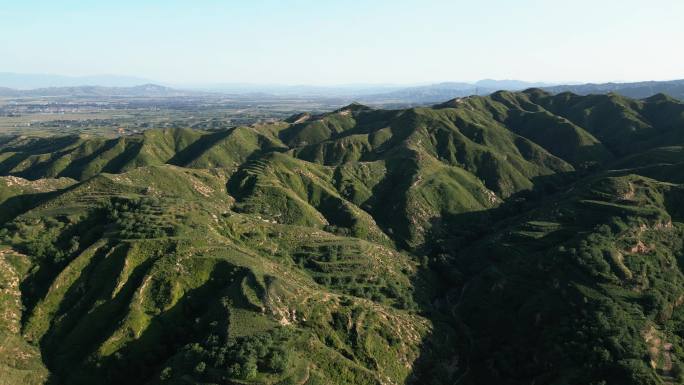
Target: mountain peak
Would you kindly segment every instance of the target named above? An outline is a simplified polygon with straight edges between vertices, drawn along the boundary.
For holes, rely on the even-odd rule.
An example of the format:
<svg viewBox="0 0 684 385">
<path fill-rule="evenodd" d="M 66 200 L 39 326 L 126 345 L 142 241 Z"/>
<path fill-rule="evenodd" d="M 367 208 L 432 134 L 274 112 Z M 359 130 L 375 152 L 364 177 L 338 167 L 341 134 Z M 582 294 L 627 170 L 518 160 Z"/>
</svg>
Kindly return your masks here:
<svg viewBox="0 0 684 385">
<path fill-rule="evenodd" d="M 310 119 L 312 115 L 307 112 L 304 112 L 300 113 L 294 114 L 284 120 L 288 123 L 295 124 L 302 123 L 309 120 Z"/>
<path fill-rule="evenodd" d="M 368 111 L 372 110 L 372 108 L 360 103 L 356 102 L 352 102 L 352 103 L 346 106 L 340 108 L 334 111 L 334 113 L 348 114 L 349 113 L 356 113 L 364 111 Z"/>
<path fill-rule="evenodd" d="M 433 108 L 439 109 L 446 108 L 456 108 L 463 104 L 468 97 L 458 97 L 449 100 L 445 102 L 434 105 Z"/>
<path fill-rule="evenodd" d="M 149 83 L 133 87 L 135 88 L 148 91 L 153 91 L 172 90 L 171 88 L 164 86 L 152 83 Z"/>
<path fill-rule="evenodd" d="M 540 88 L 534 87 L 533 88 L 529 88 L 524 90 L 523 93 L 528 95 L 529 96 L 539 97 L 544 96 L 548 96 L 552 95 L 548 92 Z"/>
<path fill-rule="evenodd" d="M 644 101 L 651 102 L 669 102 L 676 101 L 676 99 L 666 94 L 661 92 L 653 95 L 649 97 L 643 99 Z"/>
<path fill-rule="evenodd" d="M 343 107 L 338 110 L 351 110 L 355 111 L 364 110 L 371 110 L 371 108 L 365 105 L 358 102 L 353 102 L 348 105 Z"/>
</svg>

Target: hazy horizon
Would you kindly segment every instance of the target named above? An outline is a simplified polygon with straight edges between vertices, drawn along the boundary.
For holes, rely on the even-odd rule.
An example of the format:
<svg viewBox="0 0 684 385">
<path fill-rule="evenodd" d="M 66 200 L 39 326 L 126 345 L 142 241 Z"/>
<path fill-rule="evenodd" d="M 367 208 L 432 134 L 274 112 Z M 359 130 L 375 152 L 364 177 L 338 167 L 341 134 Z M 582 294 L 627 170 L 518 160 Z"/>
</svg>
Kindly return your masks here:
<svg viewBox="0 0 684 385">
<path fill-rule="evenodd" d="M 554 81 L 540 81 L 524 79 L 501 79 L 485 78 L 469 81 L 454 79 L 448 79 L 431 82 L 368 82 L 312 84 L 308 83 L 262 82 L 227 81 L 182 83 L 161 81 L 157 79 L 140 77 L 134 74 L 123 74 L 101 73 L 78 75 L 67 75 L 56 73 L 28 73 L 4 71 L 0 71 L 0 87 L 4 86 L 1 82 L 4 77 L 13 77 L 68 79 L 76 80 L 83 79 L 118 79 L 141 85 L 150 84 L 185 87 L 219 87 L 224 86 L 267 87 L 316 87 L 324 88 L 328 87 L 341 88 L 383 87 L 411 87 L 441 84 L 457 84 L 461 83 L 475 85 L 480 82 L 489 81 L 505 82 L 510 81 L 553 85 L 560 84 L 583 84 L 583 81 L 570 81 L 566 82 Z M 89 86 L 100 85 L 96 83 L 83 83 L 82 86 Z M 619 79 L 606 82 L 621 82 Z M 677 79 L 665 79 L 669 80 L 679 80 Z"/>
<path fill-rule="evenodd" d="M 231 87 L 300 87 L 323 88 L 392 88 L 415 87 L 443 84 L 454 84 L 461 83 L 475 86 L 481 81 L 508 82 L 518 82 L 534 84 L 544 84 L 544 86 L 618 83 L 627 83 L 657 81 L 670 81 L 683 80 L 684 76 L 679 78 L 657 79 L 645 79 L 627 80 L 615 79 L 595 82 L 578 80 L 562 81 L 541 81 L 525 79 L 502 79 L 484 78 L 471 81 L 454 79 L 440 80 L 432 82 L 412 82 L 408 83 L 396 82 L 381 82 L 376 83 L 370 82 L 309 84 L 311 83 L 243 82 L 237 81 L 197 82 L 185 83 L 167 82 L 133 75 L 121 74 L 98 74 L 76 75 L 66 75 L 54 73 L 25 73 L 2 71 L 0 75 L 17 76 L 74 79 L 90 79 L 103 78 L 120 79 L 124 81 L 129 81 L 131 85 L 140 85 L 151 84 L 191 89 Z M 98 82 L 78 83 L 78 86 L 101 86 Z M 60 85 L 50 85 L 46 87 L 60 87 Z M 4 86 L 0 80 L 0 88 Z M 25 87 L 26 90 L 33 87 Z M 77 85 L 68 85 L 72 87 Z"/>
<path fill-rule="evenodd" d="M 515 79 L 551 83 L 661 80 L 683 78 L 680 64 L 684 59 L 684 53 L 671 47 L 671 42 L 684 40 L 684 30 L 680 28 L 680 15 L 684 13 L 684 3 L 673 0 L 661 1 L 659 8 L 639 1 L 577 1 L 572 4 L 526 0 L 512 4 L 503 1 L 471 2 L 435 0 L 378 1 L 369 4 L 359 1 L 318 2 L 303 0 L 284 3 L 271 0 L 230 2 L 208 1 L 189 3 L 178 1 L 152 1 L 142 4 L 129 0 L 94 4 L 81 0 L 60 1 L 29 0 L 2 4 L 0 32 L 4 59 L 0 65 L 0 72 L 55 74 L 70 76 L 93 76 L 103 74 L 140 77 L 162 83 L 181 85 L 233 83 L 323 86 L 353 84 L 389 84 L 406 85 L 459 81 L 472 82 L 481 79 Z"/>
</svg>

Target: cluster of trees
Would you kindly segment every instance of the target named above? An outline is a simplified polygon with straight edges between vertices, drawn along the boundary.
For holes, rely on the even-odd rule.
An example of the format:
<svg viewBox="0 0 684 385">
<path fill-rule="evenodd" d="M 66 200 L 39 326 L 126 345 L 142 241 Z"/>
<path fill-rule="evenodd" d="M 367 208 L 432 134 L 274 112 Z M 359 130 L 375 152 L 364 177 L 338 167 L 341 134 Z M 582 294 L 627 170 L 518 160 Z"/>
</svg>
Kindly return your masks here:
<svg viewBox="0 0 684 385">
<path fill-rule="evenodd" d="M 376 276 L 369 275 L 360 264 L 357 271 L 349 271 L 345 269 L 355 268 L 353 264 L 339 264 L 344 267 L 340 269 L 335 267 L 335 262 L 347 262 L 353 259 L 358 250 L 349 249 L 344 245 L 332 245 L 293 254 L 294 261 L 302 268 L 312 271 L 315 281 L 321 285 L 342 291 L 348 294 L 382 303 L 390 303 L 401 309 L 412 309 L 417 306 L 413 298 L 413 294 L 410 285 L 404 285 L 399 281 L 390 277 Z"/>
<path fill-rule="evenodd" d="M 93 212 L 86 216 L 62 217 L 47 217 L 40 220 L 28 218 L 11 222 L 0 228 L 0 242 L 11 245 L 23 253 L 28 255 L 38 263 L 59 266 L 64 265 L 101 235 L 103 229 L 101 216 L 99 212 Z"/>
<path fill-rule="evenodd" d="M 221 338 L 216 335 L 210 335 L 205 344 L 193 343 L 184 347 L 180 354 L 181 359 L 172 361 L 172 365 L 165 367 L 160 373 L 160 380 L 165 381 L 183 376 L 190 376 L 201 381 L 223 381 L 227 379 L 254 380 L 260 373 L 281 374 L 289 367 L 293 359 L 290 352 L 283 345 L 290 337 L 292 332 L 284 328 L 279 328 L 264 333 L 245 337 L 229 338 L 224 343 L 220 342 Z"/>
<path fill-rule="evenodd" d="M 158 199 L 153 197 L 142 197 L 133 199 L 119 198 L 112 198 L 105 208 L 107 212 L 108 219 L 116 224 L 119 230 L 119 234 L 124 238 L 159 238 L 169 236 L 173 234 L 173 227 L 168 225 L 159 224 L 159 215 L 161 214 L 160 203 Z"/>
</svg>

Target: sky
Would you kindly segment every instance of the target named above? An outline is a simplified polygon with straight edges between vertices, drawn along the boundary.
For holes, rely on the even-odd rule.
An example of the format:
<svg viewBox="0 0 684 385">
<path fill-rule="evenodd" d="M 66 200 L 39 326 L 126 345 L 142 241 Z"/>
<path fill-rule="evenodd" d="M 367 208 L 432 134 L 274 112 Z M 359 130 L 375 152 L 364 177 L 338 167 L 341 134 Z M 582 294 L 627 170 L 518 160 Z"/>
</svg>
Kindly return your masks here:
<svg viewBox="0 0 684 385">
<path fill-rule="evenodd" d="M 680 0 L 507 0 L 279 0 L 114 0 L 0 0 L 0 72 L 45 73 L 78 76 L 109 74 L 136 76 L 170 84 L 201 84 L 234 83 L 331 85 L 350 84 L 413 84 L 452 81 L 473 81 L 485 78 L 554 82 L 588 82 L 684 79 L 684 1 Z"/>
</svg>

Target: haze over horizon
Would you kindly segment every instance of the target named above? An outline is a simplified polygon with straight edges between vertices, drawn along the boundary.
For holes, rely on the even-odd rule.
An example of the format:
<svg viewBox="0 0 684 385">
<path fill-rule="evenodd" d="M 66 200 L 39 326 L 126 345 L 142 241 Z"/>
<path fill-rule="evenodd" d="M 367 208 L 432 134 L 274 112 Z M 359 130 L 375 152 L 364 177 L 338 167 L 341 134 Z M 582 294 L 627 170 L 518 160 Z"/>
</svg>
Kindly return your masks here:
<svg viewBox="0 0 684 385">
<path fill-rule="evenodd" d="M 82 0 L 71 0 L 57 4 L 43 0 L 29 0 L 22 3 L 2 1 L 0 33 L 4 59 L 0 65 L 0 72 L 56 74 L 72 76 L 90 76 L 104 74 L 129 75 L 167 84 L 186 85 L 234 83 L 300 85 L 393 84 L 420 84 L 450 81 L 476 81 L 480 79 L 515 79 L 550 83 L 667 80 L 684 77 L 680 66 L 684 53 L 671 47 L 671 42 L 684 40 L 679 17 L 684 11 L 684 3 L 672 0 L 659 1 L 660 8 L 637 1 L 574 2 L 570 4 L 527 0 L 511 4 L 501 1 L 470 3 L 459 1 L 378 1 L 368 4 L 358 1 L 333 1 L 324 3 L 305 0 L 283 3 L 270 0 L 251 2 L 233 2 L 205 1 L 191 4 L 178 1 L 151 1 L 141 4 L 130 0 L 92 4 Z"/>
</svg>

